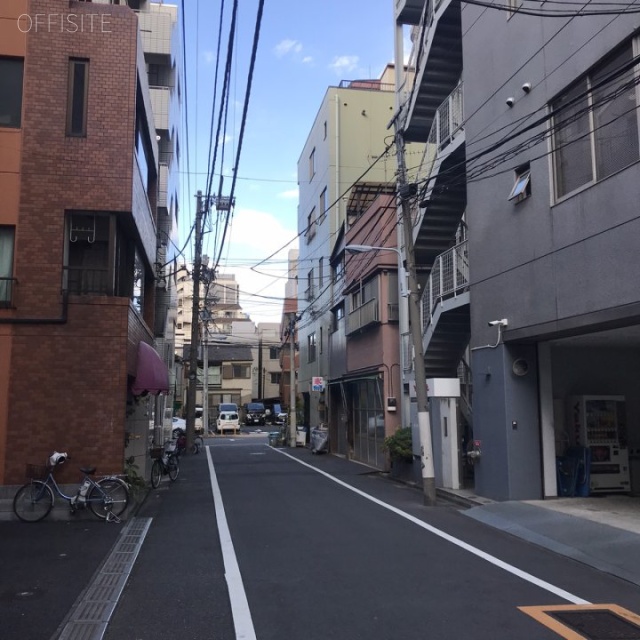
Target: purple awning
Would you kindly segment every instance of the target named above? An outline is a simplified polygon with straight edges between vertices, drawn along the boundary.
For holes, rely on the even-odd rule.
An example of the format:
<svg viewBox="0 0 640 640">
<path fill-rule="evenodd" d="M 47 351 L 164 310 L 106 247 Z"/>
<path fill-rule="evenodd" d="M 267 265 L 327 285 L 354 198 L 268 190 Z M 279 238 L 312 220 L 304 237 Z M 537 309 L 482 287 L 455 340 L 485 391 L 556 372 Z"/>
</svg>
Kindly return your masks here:
<svg viewBox="0 0 640 640">
<path fill-rule="evenodd" d="M 133 395 L 142 395 L 148 393 L 153 395 L 169 392 L 169 379 L 167 367 L 154 348 L 144 342 L 140 342 L 138 347 L 136 376 L 132 388 Z"/>
</svg>

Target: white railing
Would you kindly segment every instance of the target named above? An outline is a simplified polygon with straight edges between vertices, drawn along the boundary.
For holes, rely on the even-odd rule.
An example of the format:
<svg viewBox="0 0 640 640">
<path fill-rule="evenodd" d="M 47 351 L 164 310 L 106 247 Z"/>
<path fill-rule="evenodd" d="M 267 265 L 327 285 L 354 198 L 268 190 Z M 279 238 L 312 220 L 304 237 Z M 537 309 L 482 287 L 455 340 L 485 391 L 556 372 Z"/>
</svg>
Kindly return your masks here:
<svg viewBox="0 0 640 640">
<path fill-rule="evenodd" d="M 468 243 L 466 240 L 441 254 L 436 258 L 422 297 L 423 327 L 423 333 L 431 322 L 437 305 L 441 300 L 458 295 L 469 288 L 469 280 Z"/>
<path fill-rule="evenodd" d="M 430 179 L 437 156 L 446 146 L 452 142 L 463 129 L 463 84 L 461 80 L 456 87 L 437 109 L 430 131 L 417 177 L 417 181 L 420 185 Z"/>
</svg>

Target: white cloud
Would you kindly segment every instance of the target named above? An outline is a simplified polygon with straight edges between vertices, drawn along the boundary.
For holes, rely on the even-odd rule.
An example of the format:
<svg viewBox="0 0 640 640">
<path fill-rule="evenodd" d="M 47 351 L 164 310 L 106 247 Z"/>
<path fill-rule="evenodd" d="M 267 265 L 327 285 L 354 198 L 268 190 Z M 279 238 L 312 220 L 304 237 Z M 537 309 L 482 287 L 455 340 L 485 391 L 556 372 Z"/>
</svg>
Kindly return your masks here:
<svg viewBox="0 0 640 640">
<path fill-rule="evenodd" d="M 313 57 L 311 56 L 305 56 L 302 60 L 303 63 L 305 64 L 309 64 L 313 62 Z"/>
<path fill-rule="evenodd" d="M 302 49 L 302 45 L 298 40 L 284 39 L 274 47 L 274 52 L 277 57 L 281 58 L 290 53 L 300 53 Z"/>
<path fill-rule="evenodd" d="M 206 63 L 206 64 L 210 64 L 214 61 L 215 57 L 215 55 L 213 51 L 211 51 L 207 50 L 203 52 L 203 56 Z"/>
<path fill-rule="evenodd" d="M 287 227 L 275 216 L 267 212 L 248 209 L 235 209 L 231 231 L 227 238 L 227 249 L 223 250 L 219 271 L 223 273 L 234 273 L 239 286 L 242 310 L 249 314 L 254 322 L 279 322 L 281 318 L 285 285 L 287 273 L 287 255 L 290 248 L 297 248 L 297 231 Z M 270 257 L 254 271 L 251 267 L 267 257 Z M 291 246 L 282 246 L 291 241 Z"/>
<path fill-rule="evenodd" d="M 329 66 L 329 67 L 335 71 L 339 74 L 346 72 L 350 72 L 356 69 L 359 61 L 359 56 L 337 56 Z"/>
<path fill-rule="evenodd" d="M 300 189 L 297 188 L 290 190 L 279 193 L 278 196 L 279 198 L 288 199 L 297 199 L 299 196 L 299 190 Z"/>
</svg>

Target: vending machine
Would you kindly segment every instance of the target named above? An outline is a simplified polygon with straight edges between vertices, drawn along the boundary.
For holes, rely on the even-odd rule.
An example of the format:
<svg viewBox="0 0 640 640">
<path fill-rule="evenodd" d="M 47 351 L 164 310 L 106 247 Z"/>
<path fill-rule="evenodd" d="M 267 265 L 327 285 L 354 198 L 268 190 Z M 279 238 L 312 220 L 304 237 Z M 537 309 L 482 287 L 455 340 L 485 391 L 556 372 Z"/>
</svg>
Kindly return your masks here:
<svg viewBox="0 0 640 640">
<path fill-rule="evenodd" d="M 605 396 L 585 395 L 583 396 L 571 396 L 568 400 L 568 418 L 570 422 L 570 439 L 574 445 L 587 447 L 591 453 L 590 476 L 590 493 L 630 492 L 629 455 L 627 443 L 626 427 L 625 396 Z"/>
</svg>

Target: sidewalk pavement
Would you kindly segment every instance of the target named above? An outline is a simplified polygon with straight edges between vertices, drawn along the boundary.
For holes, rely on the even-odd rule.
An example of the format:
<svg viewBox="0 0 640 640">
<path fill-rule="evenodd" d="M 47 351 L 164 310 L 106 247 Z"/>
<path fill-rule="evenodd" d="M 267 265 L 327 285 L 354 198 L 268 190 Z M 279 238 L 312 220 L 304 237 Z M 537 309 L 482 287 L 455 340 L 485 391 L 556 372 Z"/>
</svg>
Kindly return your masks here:
<svg viewBox="0 0 640 640">
<path fill-rule="evenodd" d="M 467 506 L 464 515 L 597 569 L 633 583 L 640 586 L 640 498 L 617 494 L 585 498 L 555 498 L 544 500 L 496 502 L 477 496 L 471 492 L 438 490 L 439 496 Z"/>
</svg>

